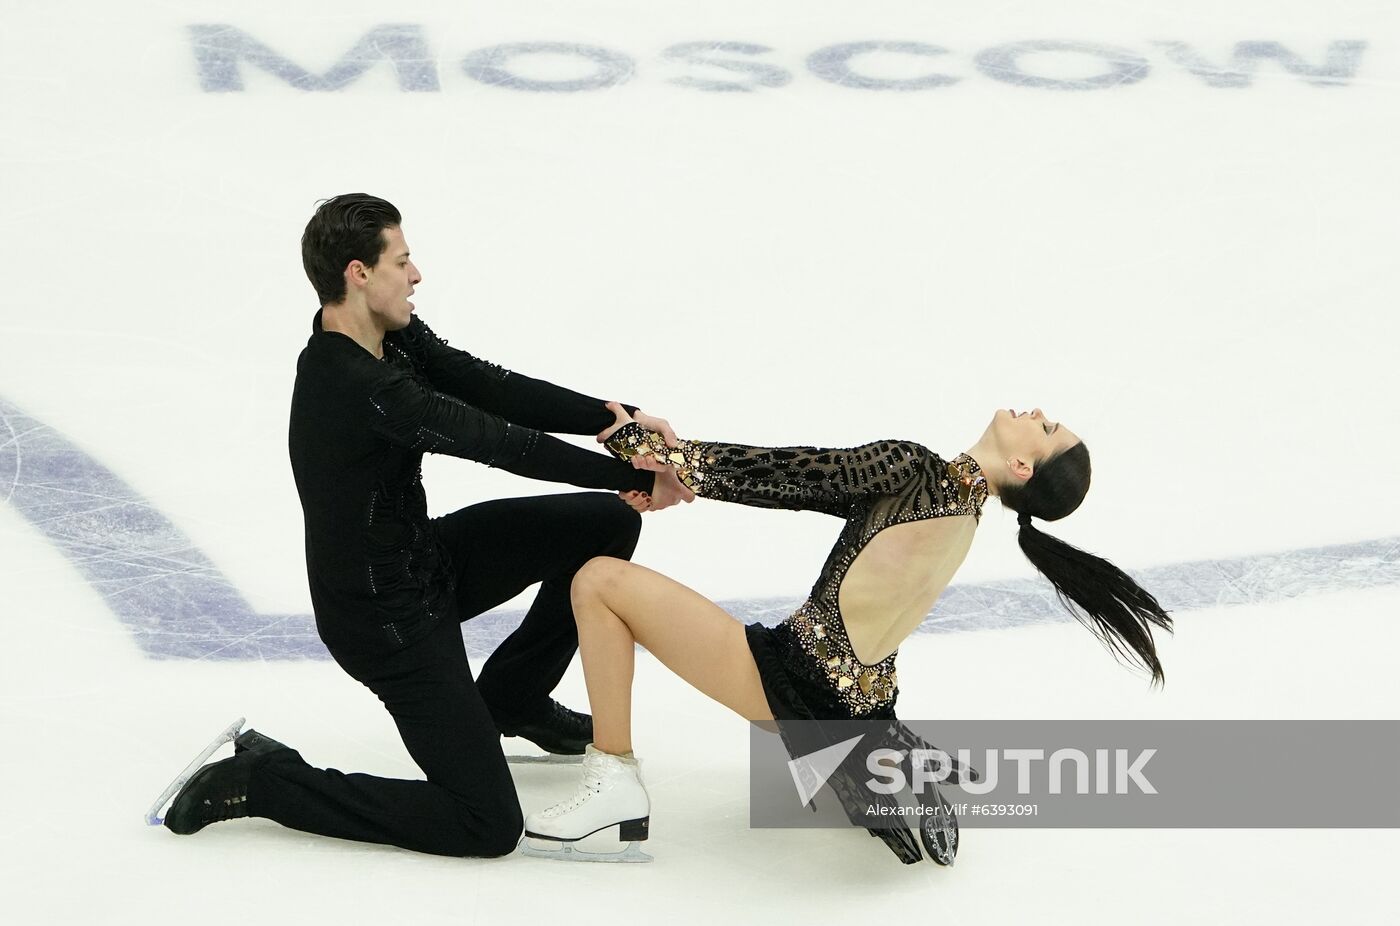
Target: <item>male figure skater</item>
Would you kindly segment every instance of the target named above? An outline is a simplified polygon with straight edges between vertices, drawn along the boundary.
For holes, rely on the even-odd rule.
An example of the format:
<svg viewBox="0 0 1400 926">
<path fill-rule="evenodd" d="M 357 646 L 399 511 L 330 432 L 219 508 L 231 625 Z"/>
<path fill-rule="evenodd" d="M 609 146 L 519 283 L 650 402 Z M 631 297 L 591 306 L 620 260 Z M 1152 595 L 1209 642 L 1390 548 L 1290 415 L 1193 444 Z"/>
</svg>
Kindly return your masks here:
<svg viewBox="0 0 1400 926">
<path fill-rule="evenodd" d="M 604 401 L 508 371 L 448 345 L 415 316 L 409 298 L 422 278 L 409 255 L 398 212 L 389 202 L 364 194 L 344 194 L 320 204 L 301 239 L 304 267 L 322 303 L 297 366 L 288 447 L 304 514 L 308 576 L 318 632 L 338 664 L 381 699 L 427 780 L 396 780 L 311 767 L 295 751 L 250 729 L 235 738 L 235 757 L 201 767 L 178 792 L 163 822 L 177 833 L 190 834 L 213 822 L 244 816 L 265 817 L 299 830 L 450 856 L 497 856 L 513 851 L 524 823 L 499 736 L 523 735 L 551 753 L 579 754 L 592 739 L 591 717 L 564 708 L 550 697 L 578 645 L 569 594 L 573 574 L 593 556 L 631 557 L 640 529 L 640 516 L 613 493 L 585 493 L 489 501 L 429 520 L 419 464 L 425 452 L 450 454 L 529 477 L 628 494 L 634 507 L 660 510 L 690 495 L 677 483 L 542 433 L 595 434 L 616 421 Z M 464 650 L 460 623 L 505 601 L 537 581 L 542 587 L 519 628 L 500 644 L 474 681 Z M 675 439 L 668 423 L 629 408 L 635 418 Z"/>
</svg>

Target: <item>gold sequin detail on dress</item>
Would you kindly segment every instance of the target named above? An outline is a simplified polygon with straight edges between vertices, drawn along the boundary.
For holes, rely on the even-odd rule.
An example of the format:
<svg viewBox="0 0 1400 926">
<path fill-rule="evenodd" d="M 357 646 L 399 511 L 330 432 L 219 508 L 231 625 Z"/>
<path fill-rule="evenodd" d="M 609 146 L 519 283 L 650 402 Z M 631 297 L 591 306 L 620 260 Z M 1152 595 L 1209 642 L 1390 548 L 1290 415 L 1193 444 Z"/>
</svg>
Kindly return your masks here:
<svg viewBox="0 0 1400 926">
<path fill-rule="evenodd" d="M 676 448 L 668 447 L 663 436 L 634 422 L 630 422 L 617 430 L 605 443 L 606 448 L 619 459 L 628 460 L 639 455 L 652 457 L 675 467 L 681 482 L 699 495 L 698 488 L 704 479 L 702 468 L 705 464 L 702 452 L 696 442 L 680 439 Z"/>
<path fill-rule="evenodd" d="M 970 515 L 979 520 L 988 486 L 975 460 L 964 453 L 948 462 L 918 443 L 889 440 L 843 449 L 808 447 L 765 448 L 734 444 L 681 440 L 677 448 L 668 448 L 660 435 L 631 422 L 609 438 L 605 446 L 623 460 L 644 452 L 674 464 L 683 482 L 700 496 L 754 506 L 819 511 L 843 518 L 846 523 L 805 603 L 782 624 L 793 634 L 806 658 L 798 669 L 810 681 L 828 689 L 853 717 L 893 703 L 898 692 L 894 653 L 872 667 L 859 662 L 849 641 L 838 604 L 841 584 L 858 555 L 878 532 L 897 524 L 943 516 Z"/>
</svg>

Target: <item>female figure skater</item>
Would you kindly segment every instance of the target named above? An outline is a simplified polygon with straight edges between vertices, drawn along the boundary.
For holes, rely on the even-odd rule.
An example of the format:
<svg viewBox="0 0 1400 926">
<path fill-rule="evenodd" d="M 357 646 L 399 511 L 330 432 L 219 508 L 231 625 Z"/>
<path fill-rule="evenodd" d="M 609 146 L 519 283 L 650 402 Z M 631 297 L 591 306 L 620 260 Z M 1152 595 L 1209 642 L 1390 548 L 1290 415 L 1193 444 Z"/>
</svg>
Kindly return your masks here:
<svg viewBox="0 0 1400 926">
<path fill-rule="evenodd" d="M 595 558 L 576 573 L 571 594 L 594 725 L 594 741 L 585 755 L 581 785 L 574 797 L 527 817 L 524 844 L 529 854 L 570 855 L 570 843 L 612 825 L 630 846 L 616 857 L 643 860 L 635 844 L 646 837 L 650 805 L 632 753 L 630 714 L 635 642 L 640 644 L 689 684 L 752 722 L 795 720 L 865 718 L 895 721 L 897 647 L 922 621 L 967 555 L 988 494 L 1018 513 L 1020 547 L 1040 573 L 1050 580 L 1067 609 L 1114 650 L 1149 669 L 1154 684 L 1164 680 L 1150 628 L 1171 629 L 1171 620 L 1153 597 L 1114 565 L 1039 531 L 1031 519 L 1059 520 L 1080 506 L 1090 483 L 1089 452 L 1076 434 L 1041 413 L 998 410 L 974 447 L 948 461 L 915 442 L 885 440 L 849 449 L 769 448 L 680 440 L 674 448 L 612 404 L 618 423 L 600 436 L 612 454 L 659 473 L 656 490 L 763 507 L 822 511 L 846 522 L 806 602 L 777 627 L 743 626 L 714 603 L 664 575 L 616 558 Z M 951 864 L 958 844 L 954 819 L 920 826 L 924 844 L 935 862 Z M 918 861 L 918 847 L 904 828 L 876 831 L 904 862 Z M 560 842 L 559 850 L 542 851 L 526 842 L 532 838 Z M 649 499 L 632 493 L 629 502 L 643 508 Z"/>
</svg>

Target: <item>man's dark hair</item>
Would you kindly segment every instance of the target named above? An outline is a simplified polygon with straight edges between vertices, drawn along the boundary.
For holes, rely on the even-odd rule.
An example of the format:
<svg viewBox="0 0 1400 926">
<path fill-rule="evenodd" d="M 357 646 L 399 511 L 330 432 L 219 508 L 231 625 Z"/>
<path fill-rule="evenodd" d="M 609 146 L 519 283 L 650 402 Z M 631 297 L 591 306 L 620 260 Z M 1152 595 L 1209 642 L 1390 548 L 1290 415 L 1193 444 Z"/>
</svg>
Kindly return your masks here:
<svg viewBox="0 0 1400 926">
<path fill-rule="evenodd" d="M 321 201 L 305 229 L 301 241 L 304 269 L 322 304 L 327 305 L 342 301 L 346 294 L 344 271 L 351 261 L 358 260 L 368 267 L 374 267 L 385 248 L 383 229 L 401 226 L 401 216 L 397 208 L 385 200 L 363 193 L 349 193 Z"/>
</svg>

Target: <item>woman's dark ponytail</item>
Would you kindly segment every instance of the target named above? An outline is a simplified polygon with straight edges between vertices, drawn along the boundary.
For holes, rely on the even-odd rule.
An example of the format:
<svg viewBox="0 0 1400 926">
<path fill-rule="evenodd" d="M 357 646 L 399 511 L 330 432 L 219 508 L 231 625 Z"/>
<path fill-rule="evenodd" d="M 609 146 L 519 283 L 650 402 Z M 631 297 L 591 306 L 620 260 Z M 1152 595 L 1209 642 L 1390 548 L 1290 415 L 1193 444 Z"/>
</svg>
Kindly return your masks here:
<svg viewBox="0 0 1400 926">
<path fill-rule="evenodd" d="M 1164 681 L 1163 669 L 1157 655 L 1151 629 L 1154 625 L 1170 632 L 1173 622 L 1152 595 L 1110 562 L 1050 536 L 1031 525 L 1032 516 L 1054 521 L 1074 511 L 1087 493 L 1090 473 L 1088 449 L 1081 443 L 1043 462 L 1023 485 L 1002 487 L 1000 498 L 1003 504 L 1018 512 L 1020 548 L 1037 570 L 1051 582 L 1063 606 L 1118 655 L 1139 663 L 1150 671 L 1154 685 Z"/>
</svg>

